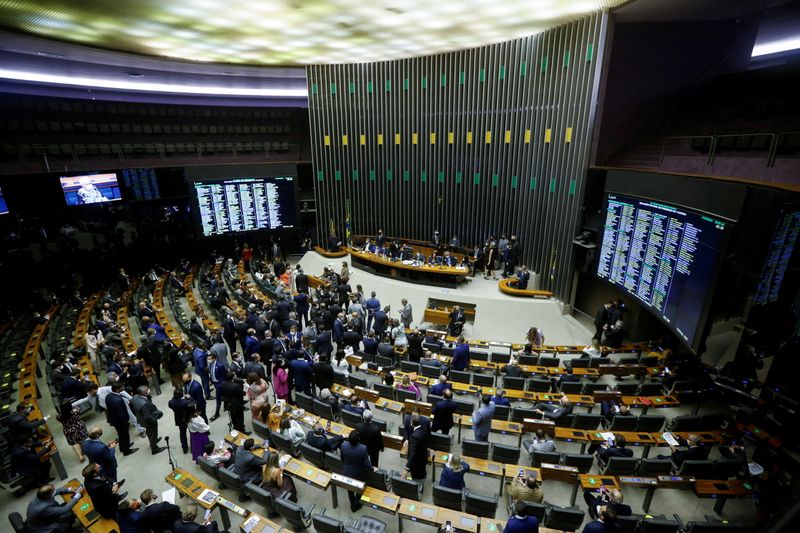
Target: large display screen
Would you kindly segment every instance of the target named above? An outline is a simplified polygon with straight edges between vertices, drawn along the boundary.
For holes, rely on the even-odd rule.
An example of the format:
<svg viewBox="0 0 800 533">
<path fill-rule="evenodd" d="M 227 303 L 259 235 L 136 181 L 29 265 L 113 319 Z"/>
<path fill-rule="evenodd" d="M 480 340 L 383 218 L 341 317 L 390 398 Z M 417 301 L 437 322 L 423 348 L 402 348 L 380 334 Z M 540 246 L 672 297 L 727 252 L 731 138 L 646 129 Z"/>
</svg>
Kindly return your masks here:
<svg viewBox="0 0 800 533">
<path fill-rule="evenodd" d="M 2 189 L 0 187 L 0 215 L 8 214 L 9 212 L 6 201 L 4 197 Z"/>
<path fill-rule="evenodd" d="M 107 173 L 103 174 L 99 174 L 65 177 L 59 178 L 67 205 L 71 206 L 100 203 L 121 200 L 121 195 L 116 173 Z"/>
<path fill-rule="evenodd" d="M 644 199 L 608 193 L 601 249 L 598 258 L 597 275 L 622 288 L 640 301 L 675 332 L 688 345 L 694 347 L 706 313 L 709 299 L 712 294 L 726 236 L 731 226 L 730 222 L 684 208 Z"/>
<path fill-rule="evenodd" d="M 129 193 L 128 198 L 145 201 L 158 199 L 160 198 L 159 187 L 155 170 L 150 168 L 142 168 L 138 169 L 122 169 L 122 180 L 124 185 Z"/>
<path fill-rule="evenodd" d="M 211 181 L 197 181 L 193 183 L 201 232 L 203 236 L 217 235 L 234 232 L 244 232 L 262 229 L 292 228 L 296 222 L 295 176 L 281 176 L 279 177 L 252 177 L 234 178 Z"/>
<path fill-rule="evenodd" d="M 755 304 L 762 305 L 777 301 L 780 297 L 782 285 L 800 233 L 800 211 L 782 214 L 778 222 L 762 271 L 754 300 Z"/>
</svg>

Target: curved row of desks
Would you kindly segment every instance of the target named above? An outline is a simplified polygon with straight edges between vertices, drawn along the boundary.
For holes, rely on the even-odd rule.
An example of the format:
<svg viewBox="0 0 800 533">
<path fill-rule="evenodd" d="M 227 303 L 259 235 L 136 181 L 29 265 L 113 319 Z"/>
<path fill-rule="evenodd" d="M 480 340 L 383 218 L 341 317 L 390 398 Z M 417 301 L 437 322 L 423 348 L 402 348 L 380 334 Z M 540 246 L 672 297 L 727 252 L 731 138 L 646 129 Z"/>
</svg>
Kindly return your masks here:
<svg viewBox="0 0 800 533">
<path fill-rule="evenodd" d="M 501 292 L 512 296 L 536 298 L 553 298 L 553 293 L 549 291 L 526 289 L 518 289 L 513 284 L 516 280 L 516 278 L 508 278 L 499 280 L 498 287 Z"/>
</svg>

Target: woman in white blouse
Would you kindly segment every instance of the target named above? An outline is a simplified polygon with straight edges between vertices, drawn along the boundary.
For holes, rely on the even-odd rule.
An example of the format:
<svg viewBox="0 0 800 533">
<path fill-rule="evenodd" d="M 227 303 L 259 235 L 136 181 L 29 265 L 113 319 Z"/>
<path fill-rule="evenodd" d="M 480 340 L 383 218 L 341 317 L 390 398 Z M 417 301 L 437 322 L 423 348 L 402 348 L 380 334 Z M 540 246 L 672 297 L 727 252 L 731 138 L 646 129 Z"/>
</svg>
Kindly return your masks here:
<svg viewBox="0 0 800 533">
<path fill-rule="evenodd" d="M 334 372 L 338 372 L 349 376 L 349 364 L 346 359 L 344 351 L 338 350 L 332 365 Z"/>
<path fill-rule="evenodd" d="M 292 445 L 296 447 L 300 445 L 305 439 L 305 434 L 298 422 L 288 417 L 286 417 L 281 421 L 280 430 L 281 435 L 287 437 L 292 441 Z"/>
<path fill-rule="evenodd" d="M 97 329 L 94 324 L 90 324 L 84 338 L 86 349 L 90 359 L 97 361 L 96 353 L 98 348 L 98 344 L 105 339 L 102 332 Z"/>
<path fill-rule="evenodd" d="M 205 449 L 205 445 L 210 442 L 209 437 L 210 426 L 203 418 L 199 409 L 195 411 L 187 426 L 190 433 L 190 446 L 193 461 L 197 462 L 197 457 L 203 456 Z"/>
</svg>

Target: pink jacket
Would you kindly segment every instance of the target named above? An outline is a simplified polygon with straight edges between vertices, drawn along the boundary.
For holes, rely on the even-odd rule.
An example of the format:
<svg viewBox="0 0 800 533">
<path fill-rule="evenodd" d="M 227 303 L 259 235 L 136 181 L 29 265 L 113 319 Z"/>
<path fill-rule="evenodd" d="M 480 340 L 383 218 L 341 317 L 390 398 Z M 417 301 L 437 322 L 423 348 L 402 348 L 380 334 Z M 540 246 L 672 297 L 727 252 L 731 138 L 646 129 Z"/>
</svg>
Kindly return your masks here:
<svg viewBox="0 0 800 533">
<path fill-rule="evenodd" d="M 287 398 L 289 393 L 288 374 L 283 368 L 279 368 L 275 374 L 273 382 L 273 386 L 275 390 L 275 394 L 280 398 Z"/>
</svg>

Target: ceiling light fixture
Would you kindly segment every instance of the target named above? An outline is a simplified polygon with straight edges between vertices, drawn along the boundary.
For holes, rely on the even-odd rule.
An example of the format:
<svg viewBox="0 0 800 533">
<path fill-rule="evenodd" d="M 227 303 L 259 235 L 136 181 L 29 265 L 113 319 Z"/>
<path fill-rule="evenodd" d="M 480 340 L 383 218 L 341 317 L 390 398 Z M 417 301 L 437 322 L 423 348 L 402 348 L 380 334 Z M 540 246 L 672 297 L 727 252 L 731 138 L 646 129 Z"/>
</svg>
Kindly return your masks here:
<svg viewBox="0 0 800 533">
<path fill-rule="evenodd" d="M 307 98 L 307 88 L 254 88 L 187 85 L 140 82 L 92 78 L 0 69 L 0 79 L 38 83 L 84 87 L 88 88 L 146 92 L 223 96 L 273 97 L 294 98 Z"/>
<path fill-rule="evenodd" d="M 800 49 L 800 36 L 796 36 L 790 38 L 762 43 L 756 44 L 753 48 L 751 57 L 755 57 Z"/>
</svg>

